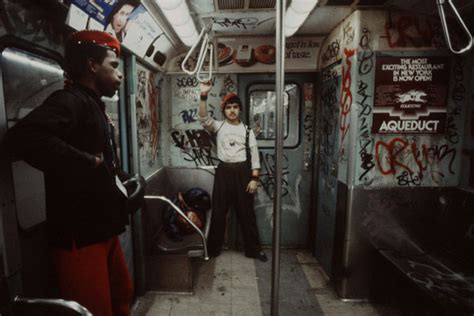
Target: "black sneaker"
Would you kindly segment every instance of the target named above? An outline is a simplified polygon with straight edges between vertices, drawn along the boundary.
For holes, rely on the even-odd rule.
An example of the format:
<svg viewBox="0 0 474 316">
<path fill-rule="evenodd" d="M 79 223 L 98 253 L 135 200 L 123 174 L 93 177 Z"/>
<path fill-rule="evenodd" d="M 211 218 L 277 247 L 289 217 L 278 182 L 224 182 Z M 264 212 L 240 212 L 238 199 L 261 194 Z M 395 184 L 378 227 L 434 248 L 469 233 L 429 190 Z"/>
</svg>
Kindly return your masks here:
<svg viewBox="0 0 474 316">
<path fill-rule="evenodd" d="M 258 253 L 255 257 L 257 259 L 263 262 L 267 262 L 268 260 L 267 256 L 266 256 L 265 252 L 262 251 Z"/>
</svg>

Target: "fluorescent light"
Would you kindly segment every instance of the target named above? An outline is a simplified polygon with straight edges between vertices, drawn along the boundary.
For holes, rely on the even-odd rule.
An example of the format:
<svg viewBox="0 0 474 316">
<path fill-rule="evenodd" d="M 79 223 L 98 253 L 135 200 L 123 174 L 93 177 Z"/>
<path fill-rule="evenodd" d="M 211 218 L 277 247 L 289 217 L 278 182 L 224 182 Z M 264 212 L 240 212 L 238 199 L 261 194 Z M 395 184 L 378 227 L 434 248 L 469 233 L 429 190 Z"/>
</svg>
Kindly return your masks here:
<svg viewBox="0 0 474 316">
<path fill-rule="evenodd" d="M 292 1 L 286 12 L 285 17 L 285 36 L 288 37 L 292 36 L 299 28 L 302 25 L 318 2 L 318 0 L 292 0 Z"/>
<path fill-rule="evenodd" d="M 155 0 L 158 5 L 172 27 L 183 43 L 187 46 L 192 46 L 198 38 L 198 34 L 193 21 L 190 14 L 189 9 L 185 1 L 186 0 Z"/>
</svg>

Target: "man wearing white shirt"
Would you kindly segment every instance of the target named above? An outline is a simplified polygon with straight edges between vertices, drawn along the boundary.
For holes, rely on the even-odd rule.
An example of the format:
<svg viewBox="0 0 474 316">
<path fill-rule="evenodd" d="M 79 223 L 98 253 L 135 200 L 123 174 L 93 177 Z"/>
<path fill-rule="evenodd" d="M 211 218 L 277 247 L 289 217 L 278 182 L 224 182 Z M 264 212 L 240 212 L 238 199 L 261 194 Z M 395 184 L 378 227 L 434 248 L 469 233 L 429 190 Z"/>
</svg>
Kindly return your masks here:
<svg viewBox="0 0 474 316">
<path fill-rule="evenodd" d="M 244 241 L 246 257 L 256 258 L 264 262 L 268 260 L 261 248 L 254 209 L 254 194 L 257 189 L 260 166 L 258 148 L 254 132 L 241 122 L 240 117 L 242 106 L 240 98 L 234 93 L 230 93 L 223 98 L 221 109 L 225 117 L 224 121 L 218 121 L 209 116 L 207 109 L 207 96 L 212 87 L 211 82 L 200 84 L 201 98 L 199 106 L 199 118 L 202 125 L 205 129 L 217 135 L 217 154 L 220 161 L 216 171 L 213 190 L 212 205 L 212 219 L 208 242 L 209 256 L 218 256 L 222 248 L 226 226 L 227 211 L 232 205 L 236 210 L 238 219 L 240 223 Z"/>
</svg>

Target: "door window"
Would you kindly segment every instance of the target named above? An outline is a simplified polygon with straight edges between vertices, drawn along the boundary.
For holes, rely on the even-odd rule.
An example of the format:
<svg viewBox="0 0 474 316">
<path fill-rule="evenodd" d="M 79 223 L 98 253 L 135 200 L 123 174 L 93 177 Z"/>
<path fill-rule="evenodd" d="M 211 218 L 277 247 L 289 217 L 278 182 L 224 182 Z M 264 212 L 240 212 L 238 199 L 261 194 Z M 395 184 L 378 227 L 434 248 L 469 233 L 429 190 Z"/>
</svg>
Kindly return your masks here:
<svg viewBox="0 0 474 316">
<path fill-rule="evenodd" d="M 256 136 L 259 146 L 264 147 L 273 147 L 275 142 L 276 112 L 275 110 L 276 98 L 274 85 L 262 84 L 252 84 L 248 90 L 249 106 L 249 123 Z M 298 118 L 300 101 L 300 88 L 295 84 L 286 84 L 284 89 L 283 112 L 283 138 L 285 147 L 293 147 L 298 145 L 299 139 L 299 122 Z"/>
</svg>

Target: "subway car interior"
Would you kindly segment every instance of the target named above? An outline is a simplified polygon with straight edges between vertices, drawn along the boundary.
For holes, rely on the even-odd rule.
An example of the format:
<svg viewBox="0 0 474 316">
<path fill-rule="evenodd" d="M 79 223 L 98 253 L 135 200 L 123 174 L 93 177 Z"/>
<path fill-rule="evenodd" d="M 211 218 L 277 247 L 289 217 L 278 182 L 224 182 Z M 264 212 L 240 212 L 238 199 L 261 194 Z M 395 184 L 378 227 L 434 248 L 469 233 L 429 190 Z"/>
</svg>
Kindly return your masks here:
<svg viewBox="0 0 474 316">
<path fill-rule="evenodd" d="M 64 49 L 67 36 L 82 29 L 107 31 L 121 41 L 120 69 L 125 78 L 115 96 L 103 98 L 109 116 L 115 126 L 121 165 L 126 172 L 143 176 L 147 181 L 144 205 L 130 217 L 130 224 L 119 238 L 134 285 L 133 315 L 474 315 L 474 92 L 474 62 L 472 44 L 474 29 L 474 0 L 135 0 L 0 0 L 0 144 L 7 130 L 37 107 L 54 91 L 64 87 Z M 173 207 L 179 218 L 188 218 L 174 202 L 179 194 L 198 187 L 212 194 L 216 167 L 218 163 L 216 136 L 204 130 L 198 118 L 201 82 L 213 83 L 207 100 L 209 116 L 222 121 L 221 98 L 232 91 L 242 99 L 241 119 L 256 135 L 261 166 L 254 206 L 260 240 L 269 262 L 245 257 L 239 219 L 233 209 L 228 213 L 224 249 L 219 256 L 210 258 L 206 243 L 212 218 L 212 208 L 206 212 L 201 228 L 194 226 L 178 239 L 169 238 L 165 213 Z M 45 189 L 43 173 L 21 160 L 11 161 L 0 145 L 0 315 L 55 315 L 69 309 L 78 315 L 91 315 L 83 305 L 57 297 L 49 262 L 46 223 Z M 112 22 L 121 6 L 128 8 L 117 23 Z"/>
</svg>

